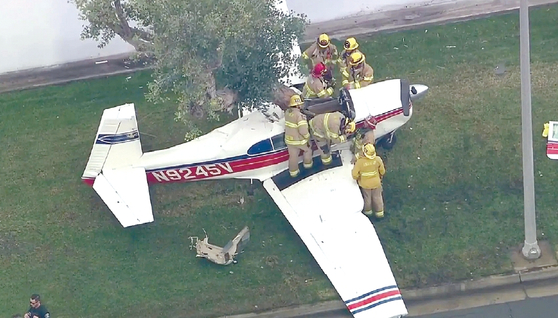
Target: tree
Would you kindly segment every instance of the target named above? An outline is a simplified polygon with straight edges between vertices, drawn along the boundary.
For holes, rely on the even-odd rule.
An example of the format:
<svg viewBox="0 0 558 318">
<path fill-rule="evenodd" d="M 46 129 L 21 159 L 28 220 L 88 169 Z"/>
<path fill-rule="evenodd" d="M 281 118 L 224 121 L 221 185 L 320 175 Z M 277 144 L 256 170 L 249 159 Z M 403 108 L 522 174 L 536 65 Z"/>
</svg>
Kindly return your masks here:
<svg viewBox="0 0 558 318">
<path fill-rule="evenodd" d="M 130 44 L 139 52 L 147 52 L 152 51 L 154 35 L 151 28 L 151 21 L 149 13 L 138 1 L 104 0 L 69 0 L 74 3 L 79 10 L 81 19 L 89 22 L 89 25 L 85 26 L 81 34 L 82 39 L 93 39 L 99 42 L 99 47 L 102 48 L 108 44 L 117 35 Z M 137 26 L 130 26 L 130 22 L 136 25 Z"/>
<path fill-rule="evenodd" d="M 282 91 L 278 83 L 297 64 L 297 57 L 291 55 L 292 43 L 302 36 L 307 21 L 305 16 L 284 13 L 275 6 L 275 0 L 129 0 L 74 0 L 81 13 L 82 18 L 90 22 L 84 29 L 81 37 L 99 40 L 101 45 L 105 45 L 117 35 L 135 47 L 139 51 L 153 56 L 155 69 L 152 80 L 149 84 L 148 100 L 155 102 L 174 100 L 178 101 L 177 119 L 182 120 L 192 129 L 191 115 L 216 118 L 218 112 L 230 108 L 236 102 L 249 107 L 256 107 L 263 102 L 272 100 L 274 92 Z"/>
</svg>

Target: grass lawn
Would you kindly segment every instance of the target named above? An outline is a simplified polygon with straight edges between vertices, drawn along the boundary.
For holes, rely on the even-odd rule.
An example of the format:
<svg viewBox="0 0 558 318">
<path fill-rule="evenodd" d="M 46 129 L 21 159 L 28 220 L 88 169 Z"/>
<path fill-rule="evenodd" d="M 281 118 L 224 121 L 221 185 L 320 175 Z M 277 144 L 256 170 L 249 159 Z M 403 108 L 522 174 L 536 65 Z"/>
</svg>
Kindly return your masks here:
<svg viewBox="0 0 558 318">
<path fill-rule="evenodd" d="M 49 309 L 57 317 L 163 317 L 210 317 L 337 298 L 337 294 L 278 209 L 259 184 L 254 196 L 245 196 L 249 182 L 236 180 L 151 186 L 155 223 L 124 230 L 92 189 L 80 181 L 103 109 L 128 102 L 136 103 L 144 152 L 181 143 L 184 126 L 173 121 L 174 105 L 151 105 L 144 100 L 149 72 L 139 72 L 130 79 L 120 76 L 1 95 L 0 140 L 2 146 L 0 200 L 0 264 L 3 288 L 0 292 L 0 317 L 25 311 L 28 298 L 34 291 L 42 294 Z M 492 18 L 361 38 L 361 47 L 379 79 L 405 77 L 431 87 L 428 97 L 416 105 L 412 120 L 398 133 L 398 145 L 388 153 L 380 152 L 389 170 L 384 182 L 387 218 L 375 225 L 401 288 L 411 288 L 511 271 L 508 249 L 523 242 L 523 210 L 520 120 L 519 31 L 517 12 Z M 544 121 L 558 119 L 558 54 L 558 6 L 531 10 L 531 32 L 535 168 L 539 237 L 558 244 L 558 222 L 553 184 L 558 176 L 558 162 L 545 158 L 545 141 L 540 135 Z M 221 246 L 245 225 L 250 226 L 253 239 L 237 265 L 221 267 L 194 257 L 196 252 L 189 250 L 189 236 L 202 236 L 205 228 L 212 242 Z M 505 63 L 508 72 L 502 76 L 495 75 L 494 67 Z"/>
</svg>

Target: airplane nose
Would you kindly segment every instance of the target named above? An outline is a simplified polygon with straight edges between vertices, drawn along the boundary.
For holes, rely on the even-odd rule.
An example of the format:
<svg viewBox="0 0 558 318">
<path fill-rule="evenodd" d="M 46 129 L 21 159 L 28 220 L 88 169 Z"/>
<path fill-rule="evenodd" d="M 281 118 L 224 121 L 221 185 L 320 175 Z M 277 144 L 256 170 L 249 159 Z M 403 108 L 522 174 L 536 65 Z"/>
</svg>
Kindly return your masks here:
<svg viewBox="0 0 558 318">
<path fill-rule="evenodd" d="M 420 84 L 414 84 L 413 86 L 412 84 L 410 88 L 411 92 L 410 97 L 413 102 L 416 101 L 421 100 L 427 93 L 429 88 L 428 87 L 428 86 Z"/>
</svg>

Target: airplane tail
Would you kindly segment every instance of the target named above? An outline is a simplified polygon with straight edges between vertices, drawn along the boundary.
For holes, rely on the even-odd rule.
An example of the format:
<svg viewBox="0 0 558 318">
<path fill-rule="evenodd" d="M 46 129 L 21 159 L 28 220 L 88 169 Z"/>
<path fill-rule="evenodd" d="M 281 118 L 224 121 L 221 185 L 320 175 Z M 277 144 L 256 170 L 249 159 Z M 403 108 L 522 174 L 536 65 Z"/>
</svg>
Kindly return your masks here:
<svg viewBox="0 0 558 318">
<path fill-rule="evenodd" d="M 143 155 L 139 134 L 134 104 L 127 104 L 104 110 L 91 153 L 82 178 L 86 182 L 87 179 L 93 179 L 106 168 L 117 168 L 126 166 L 138 160 Z"/>
<path fill-rule="evenodd" d="M 143 154 L 139 134 L 134 104 L 126 104 L 104 110 L 91 153 L 82 178 L 84 182 L 92 186 L 124 227 L 146 223 L 153 221 L 153 217 L 146 176 L 144 167 L 133 167 Z"/>
</svg>

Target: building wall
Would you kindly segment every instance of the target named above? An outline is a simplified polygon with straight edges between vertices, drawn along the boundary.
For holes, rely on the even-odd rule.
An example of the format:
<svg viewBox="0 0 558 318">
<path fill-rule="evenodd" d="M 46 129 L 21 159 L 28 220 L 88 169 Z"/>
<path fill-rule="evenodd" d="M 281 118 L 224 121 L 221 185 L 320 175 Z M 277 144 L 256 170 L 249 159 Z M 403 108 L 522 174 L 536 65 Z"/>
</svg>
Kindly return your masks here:
<svg viewBox="0 0 558 318">
<path fill-rule="evenodd" d="M 92 40 L 81 40 L 80 35 L 84 21 L 79 20 L 78 11 L 73 4 L 65 0 L 0 0 L 0 74 L 15 71 L 39 67 L 44 67 L 93 58 L 99 58 L 133 51 L 133 47 L 117 37 L 105 48 L 99 49 L 96 42 Z M 312 22 L 318 22 L 356 14 L 361 14 L 407 6 L 422 5 L 435 2 L 445 2 L 453 0 L 287 0 L 288 7 L 297 12 L 306 14 Z"/>
<path fill-rule="evenodd" d="M 0 0 L 0 73 L 53 65 L 129 52 L 133 51 L 133 47 L 118 38 L 102 49 L 97 48 L 97 43 L 91 40 L 81 41 L 80 35 L 84 21 L 79 20 L 78 11 L 73 4 L 69 3 L 65 0 Z"/>
</svg>

